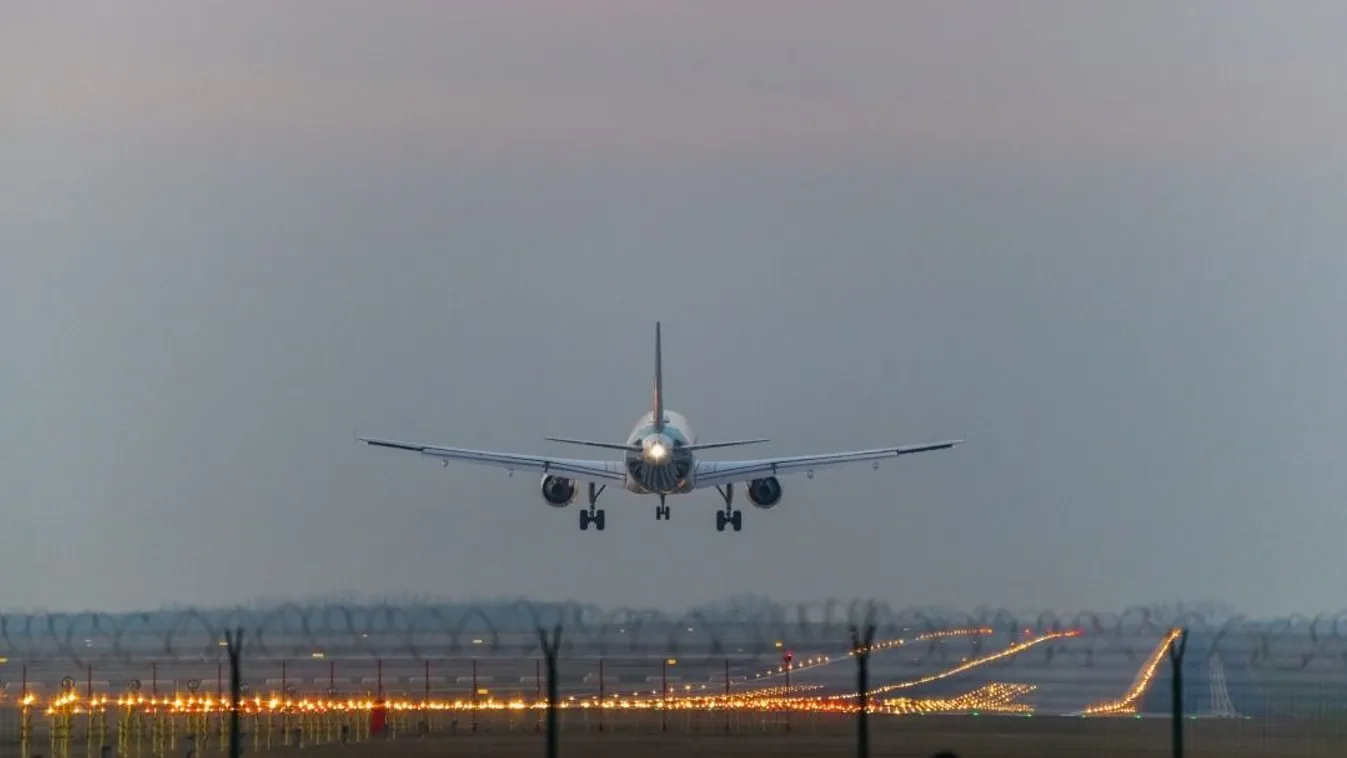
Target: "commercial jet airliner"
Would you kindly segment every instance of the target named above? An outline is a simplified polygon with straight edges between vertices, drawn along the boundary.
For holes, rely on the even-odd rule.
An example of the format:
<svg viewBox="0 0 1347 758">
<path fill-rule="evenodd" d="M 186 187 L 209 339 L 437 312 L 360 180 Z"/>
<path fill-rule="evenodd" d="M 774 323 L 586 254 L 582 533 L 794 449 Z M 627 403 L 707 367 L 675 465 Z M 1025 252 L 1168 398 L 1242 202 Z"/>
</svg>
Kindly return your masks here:
<svg viewBox="0 0 1347 758">
<path fill-rule="evenodd" d="M 586 531 L 592 523 L 599 532 L 605 529 L 605 510 L 596 508 L 598 497 L 608 485 L 620 485 L 632 493 L 657 495 L 656 520 L 669 520 L 671 513 L 666 497 L 715 486 L 724 501 L 724 509 L 716 512 L 716 529 L 723 532 L 728 524 L 735 531 L 742 530 L 742 512 L 733 508 L 734 482 L 744 483 L 748 500 L 758 509 L 771 509 L 781 501 L 783 490 L 777 476 L 804 471 L 811 479 L 817 470 L 855 462 L 872 462 L 877 469 L 881 459 L 953 447 L 963 440 L 843 452 L 744 460 L 702 461 L 695 456 L 700 451 L 767 442 L 763 439 L 699 443 L 685 416 L 665 408 L 662 381 L 660 322 L 655 323 L 655 372 L 652 410 L 642 415 L 624 444 L 548 437 L 550 441 L 621 451 L 622 460 L 587 460 L 479 450 L 358 437 L 369 445 L 414 452 L 443 462 L 462 461 L 509 469 L 542 472 L 541 496 L 550 507 L 565 508 L 575 500 L 582 482 L 587 485 L 588 509 L 579 511 L 579 528 Z"/>
</svg>

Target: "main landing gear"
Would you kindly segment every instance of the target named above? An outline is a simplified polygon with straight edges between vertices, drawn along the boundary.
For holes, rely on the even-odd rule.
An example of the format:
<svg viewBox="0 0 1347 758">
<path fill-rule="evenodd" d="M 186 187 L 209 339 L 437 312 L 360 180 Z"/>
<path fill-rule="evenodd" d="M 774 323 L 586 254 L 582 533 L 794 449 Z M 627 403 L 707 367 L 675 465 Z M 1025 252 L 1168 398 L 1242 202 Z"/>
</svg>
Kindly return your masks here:
<svg viewBox="0 0 1347 758">
<path fill-rule="evenodd" d="M 660 494 L 659 496 L 660 504 L 656 508 L 655 516 L 657 520 L 670 520 L 671 512 L 669 506 L 665 504 L 666 495 Z"/>
<path fill-rule="evenodd" d="M 733 484 L 729 483 L 722 487 L 715 487 L 725 501 L 725 508 L 716 512 L 716 525 L 717 531 L 724 532 L 727 524 L 732 526 L 735 533 L 742 530 L 742 511 L 732 508 L 733 494 Z"/>
<path fill-rule="evenodd" d="M 588 485 L 588 496 L 589 504 L 588 509 L 579 511 L 579 528 L 587 531 L 591 522 L 597 531 L 603 531 L 605 527 L 605 510 L 596 508 L 597 498 L 607 486 L 597 486 L 591 481 Z"/>
</svg>

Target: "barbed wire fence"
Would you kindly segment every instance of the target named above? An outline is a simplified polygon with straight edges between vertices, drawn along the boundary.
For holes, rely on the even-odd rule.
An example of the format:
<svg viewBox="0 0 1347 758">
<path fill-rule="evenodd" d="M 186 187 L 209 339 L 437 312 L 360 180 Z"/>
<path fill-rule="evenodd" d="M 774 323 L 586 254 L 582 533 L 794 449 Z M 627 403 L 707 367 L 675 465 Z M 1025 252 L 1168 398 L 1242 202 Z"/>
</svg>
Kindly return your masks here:
<svg viewBox="0 0 1347 758">
<path fill-rule="evenodd" d="M 1186 726 L 1195 715 L 1338 726 L 1347 707 L 1347 612 L 1260 621 L 1206 606 L 1147 606 L 1116 613 L 1013 613 L 1003 610 L 902 609 L 870 601 L 781 604 L 748 599 L 676 612 L 520 600 L 470 603 L 296 603 L 214 610 L 184 608 L 150 613 L 15 613 L 0 615 L 0 656 L 6 658 L 0 748 L 30 758 L 32 746 L 47 738 L 53 758 L 68 758 L 82 740 L 89 755 L 126 755 L 143 743 L 161 756 L 189 737 L 196 753 L 331 742 L 478 731 L 478 726 L 542 732 L 547 756 L 554 756 L 563 729 L 727 731 L 744 728 L 752 712 L 760 728 L 790 733 L 796 720 L 819 727 L 854 716 L 857 754 L 868 755 L 873 715 L 969 712 L 1074 716 L 1169 714 L 1172 752 L 1183 755 L 1186 729 L 1200 746 L 1208 727 Z"/>
</svg>

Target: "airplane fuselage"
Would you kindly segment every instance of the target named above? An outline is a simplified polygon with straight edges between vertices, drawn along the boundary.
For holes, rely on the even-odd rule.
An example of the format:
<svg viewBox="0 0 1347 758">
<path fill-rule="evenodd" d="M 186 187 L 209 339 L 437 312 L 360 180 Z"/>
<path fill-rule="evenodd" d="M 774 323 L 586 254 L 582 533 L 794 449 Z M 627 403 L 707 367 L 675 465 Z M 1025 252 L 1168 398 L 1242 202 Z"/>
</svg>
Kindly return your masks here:
<svg viewBox="0 0 1347 758">
<path fill-rule="evenodd" d="M 640 446 L 641 452 L 627 452 L 624 457 L 624 465 L 627 475 L 624 487 L 629 491 L 642 494 L 682 494 L 694 490 L 695 457 L 692 451 L 681 449 L 696 442 L 696 436 L 686 418 L 681 414 L 665 409 L 663 429 L 658 429 L 654 423 L 654 411 L 646 412 L 636 423 L 627 439 L 627 444 Z"/>
</svg>

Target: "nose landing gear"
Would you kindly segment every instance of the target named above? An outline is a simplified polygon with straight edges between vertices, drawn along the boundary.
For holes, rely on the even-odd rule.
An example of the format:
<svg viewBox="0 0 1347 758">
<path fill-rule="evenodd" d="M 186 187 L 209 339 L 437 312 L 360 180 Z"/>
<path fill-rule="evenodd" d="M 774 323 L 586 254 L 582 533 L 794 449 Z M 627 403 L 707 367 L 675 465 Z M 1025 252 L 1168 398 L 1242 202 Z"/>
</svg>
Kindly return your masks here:
<svg viewBox="0 0 1347 758">
<path fill-rule="evenodd" d="M 655 516 L 657 521 L 660 520 L 670 520 L 670 507 L 665 504 L 666 496 L 662 494 L 659 496 L 660 504 L 656 508 Z"/>
</svg>

